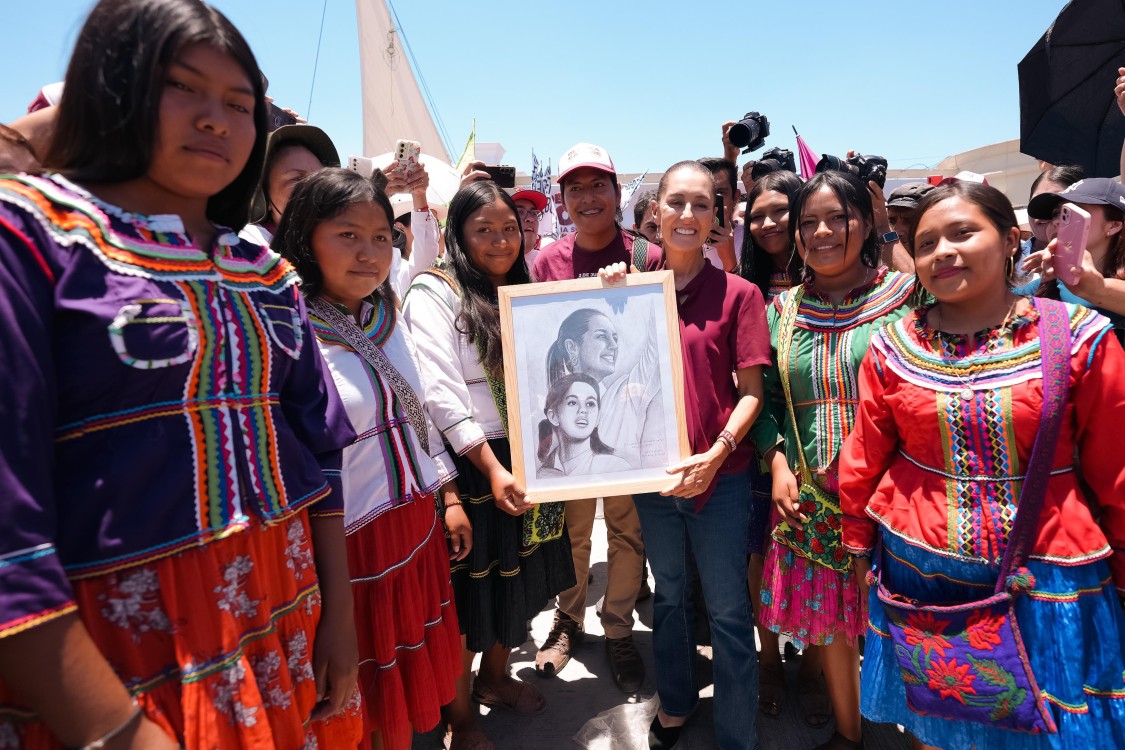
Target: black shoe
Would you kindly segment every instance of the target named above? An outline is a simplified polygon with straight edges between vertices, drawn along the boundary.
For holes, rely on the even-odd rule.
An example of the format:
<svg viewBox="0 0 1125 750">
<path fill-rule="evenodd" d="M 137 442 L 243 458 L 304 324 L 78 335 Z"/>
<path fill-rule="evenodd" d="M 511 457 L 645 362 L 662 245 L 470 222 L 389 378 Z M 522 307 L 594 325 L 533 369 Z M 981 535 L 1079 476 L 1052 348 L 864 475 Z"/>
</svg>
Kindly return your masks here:
<svg viewBox="0 0 1125 750">
<path fill-rule="evenodd" d="M 650 726 L 648 737 L 648 745 L 651 750 L 672 750 L 678 742 L 684 725 L 673 727 L 664 727 L 660 722 L 658 712 Z"/>
<path fill-rule="evenodd" d="M 636 693 L 642 686 L 645 676 L 645 670 L 643 661 L 630 635 L 622 638 L 605 638 L 605 645 L 606 653 L 609 661 L 614 682 L 623 693 L 630 694 Z"/>
</svg>

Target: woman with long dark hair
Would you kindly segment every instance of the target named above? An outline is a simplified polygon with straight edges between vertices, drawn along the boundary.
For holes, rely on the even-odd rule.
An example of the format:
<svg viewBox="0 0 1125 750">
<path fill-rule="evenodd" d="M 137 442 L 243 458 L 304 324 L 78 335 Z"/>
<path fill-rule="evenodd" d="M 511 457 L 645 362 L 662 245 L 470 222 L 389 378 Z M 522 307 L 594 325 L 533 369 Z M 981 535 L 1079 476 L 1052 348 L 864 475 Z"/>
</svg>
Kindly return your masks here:
<svg viewBox="0 0 1125 750">
<path fill-rule="evenodd" d="M 747 198 L 746 226 L 738 274 L 758 287 L 767 303 L 771 303 L 782 293 L 801 281 L 803 261 L 789 232 L 790 201 L 804 183 L 794 172 L 779 170 L 765 175 L 756 181 Z M 772 503 L 772 480 L 768 472 L 760 472 L 760 461 L 754 461 L 749 468 L 752 499 L 749 546 L 750 560 L 748 575 L 752 601 L 755 609 L 761 648 L 759 663 L 759 708 L 766 715 L 775 717 L 781 715 L 786 686 L 778 634 L 760 624 L 761 595 L 764 558 L 769 538 Z M 831 719 L 831 711 L 822 677 L 819 647 L 808 645 L 803 649 L 796 693 L 803 719 L 813 727 L 821 726 Z"/>
<path fill-rule="evenodd" d="M 924 747 L 1056 749 L 1125 747 L 1125 620 L 1119 596 L 1125 589 L 1125 464 L 1114 438 L 1125 418 L 1125 354 L 1110 332 L 1109 320 L 1082 306 L 1020 297 L 1009 288 L 1020 235 L 1014 210 L 1002 192 L 982 184 L 959 182 L 939 187 L 921 200 L 911 243 L 919 281 L 935 300 L 877 332 L 859 373 L 860 400 L 855 427 L 840 456 L 840 496 L 844 514 L 843 544 L 855 557 L 857 578 L 875 568 L 880 588 L 872 585 L 862 680 L 864 716 L 905 726 Z M 1004 613 L 978 606 L 997 591 L 1012 594 L 1019 641 Z M 891 616 L 880 600 L 884 600 L 938 609 Z M 1023 548 L 1008 573 L 1002 572 L 1012 547 Z M 906 643 L 898 641 L 892 628 L 908 627 Z"/>
<path fill-rule="evenodd" d="M 322 169 L 298 181 L 290 197 L 272 246 L 297 269 L 321 353 L 358 437 L 344 451 L 341 476 L 348 561 L 352 583 L 365 721 L 371 747 L 404 750 L 411 746 L 414 732 L 427 732 L 441 721 L 440 708 L 456 697 L 456 678 L 462 669 L 459 632 L 449 579 L 449 560 L 467 557 L 471 544 L 471 530 L 460 502 L 453 463 L 421 407 L 424 394 L 412 338 L 400 318 L 390 278 L 395 250 L 392 246 L 393 213 L 387 196 L 367 179 L 348 169 Z"/>
<path fill-rule="evenodd" d="M 507 437 L 502 350 L 497 293 L 498 286 L 529 282 L 518 215 L 512 199 L 489 180 L 462 187 L 449 206 L 445 237 L 448 266 L 419 274 L 404 299 L 403 315 L 417 344 L 428 413 L 455 457 L 462 503 L 472 527 L 472 550 L 467 558 L 452 564 L 454 594 L 465 645 L 463 672 L 456 699 L 448 711 L 455 748 L 479 750 L 493 746 L 478 729 L 471 700 L 525 714 L 540 713 L 546 705 L 537 688 L 512 678 L 507 670 L 511 650 L 528 640 L 528 622 L 552 596 L 574 584 L 574 568 L 561 508 L 532 507 L 511 472 L 511 449 Z M 482 653 L 480 670 L 470 690 L 471 664 L 476 653 Z"/>
<path fill-rule="evenodd" d="M 768 305 L 783 291 L 800 282 L 802 262 L 789 232 L 790 201 L 804 182 L 794 173 L 781 170 L 766 174 L 756 181 L 746 200 L 745 231 L 740 256 L 739 275 L 757 285 Z"/>
<path fill-rule="evenodd" d="M 356 746 L 361 728 L 354 708 L 357 657 L 338 483 L 330 477 L 353 433 L 335 391 L 328 389 L 292 267 L 267 248 L 238 240 L 262 164 L 267 117 L 260 72 L 246 41 L 221 13 L 197 0 L 104 0 L 94 7 L 77 39 L 46 163 L 55 175 L 0 179 L 0 366 L 5 368 L 0 449 L 0 664 L 0 736 L 19 747 L 230 748 Z M 343 710 L 351 717 L 319 722 Z"/>
<path fill-rule="evenodd" d="M 544 406 L 544 419 L 540 421 L 537 476 L 541 478 L 576 475 L 581 476 L 600 475 L 607 472 L 624 471 L 631 469 L 630 464 L 616 454 L 613 448 L 603 442 L 598 432 L 601 409 L 601 395 L 597 381 L 585 374 L 576 373 L 560 377 L 549 386 Z"/>
<path fill-rule="evenodd" d="M 837 497 L 838 453 L 854 422 L 858 396 L 856 376 L 870 336 L 883 325 L 908 313 L 915 278 L 881 266 L 870 192 L 853 176 L 831 171 L 814 176 L 792 196 L 788 231 L 803 261 L 802 283 L 779 295 L 767 310 L 775 362 L 766 374 L 767 408 L 751 430 L 758 450 L 771 470 L 775 511 L 781 523 L 774 529 L 764 562 L 761 623 L 801 644 L 820 645 L 826 683 L 836 718 L 837 732 L 818 750 L 851 750 L 862 746 L 859 706 L 859 658 L 857 640 L 866 627 L 866 610 L 847 554 L 838 541 L 841 521 Z"/>
</svg>

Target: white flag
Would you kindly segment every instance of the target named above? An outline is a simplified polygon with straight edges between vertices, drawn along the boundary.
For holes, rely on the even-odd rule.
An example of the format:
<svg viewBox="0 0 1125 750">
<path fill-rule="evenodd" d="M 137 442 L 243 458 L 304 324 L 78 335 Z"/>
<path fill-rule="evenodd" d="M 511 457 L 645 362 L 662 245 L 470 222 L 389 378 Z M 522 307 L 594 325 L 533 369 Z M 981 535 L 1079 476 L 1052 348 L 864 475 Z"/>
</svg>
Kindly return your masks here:
<svg viewBox="0 0 1125 750">
<path fill-rule="evenodd" d="M 623 211 L 627 207 L 635 191 L 639 188 L 647 174 L 647 169 L 646 171 L 622 187 L 620 207 Z"/>
</svg>

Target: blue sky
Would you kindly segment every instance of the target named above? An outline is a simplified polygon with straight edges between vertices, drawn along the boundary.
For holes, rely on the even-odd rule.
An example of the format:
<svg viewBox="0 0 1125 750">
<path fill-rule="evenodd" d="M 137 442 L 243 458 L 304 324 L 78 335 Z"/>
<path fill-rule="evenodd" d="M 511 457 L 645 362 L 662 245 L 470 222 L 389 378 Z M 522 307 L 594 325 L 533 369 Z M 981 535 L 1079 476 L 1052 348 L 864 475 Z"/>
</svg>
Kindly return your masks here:
<svg viewBox="0 0 1125 750">
<path fill-rule="evenodd" d="M 793 124 L 815 151 L 842 154 L 849 148 L 889 157 L 892 168 L 931 166 L 950 154 L 1019 136 L 1017 65 L 1065 3 L 1061 0 L 987 0 L 826 2 L 815 0 L 764 3 L 757 0 L 625 3 L 612 0 L 514 3 L 449 0 L 392 0 L 457 158 L 475 117 L 479 141 L 500 141 L 508 151 L 504 161 L 528 172 L 532 150 L 556 164 L 559 155 L 578 140 L 606 146 L 621 172 L 660 171 L 679 159 L 718 154 L 720 124 L 755 109 L 770 117 L 773 135 L 766 144 L 794 149 Z M 355 0 L 328 0 L 323 41 L 310 110 L 309 95 L 323 0 L 213 0 L 249 39 L 279 103 L 305 113 L 332 136 L 344 156 L 361 153 L 362 133 Z M 9 66 L 0 80 L 0 122 L 20 116 L 41 84 L 62 79 L 73 42 L 91 0 L 19 0 L 20 14 L 8 14 L 4 46 Z"/>
</svg>

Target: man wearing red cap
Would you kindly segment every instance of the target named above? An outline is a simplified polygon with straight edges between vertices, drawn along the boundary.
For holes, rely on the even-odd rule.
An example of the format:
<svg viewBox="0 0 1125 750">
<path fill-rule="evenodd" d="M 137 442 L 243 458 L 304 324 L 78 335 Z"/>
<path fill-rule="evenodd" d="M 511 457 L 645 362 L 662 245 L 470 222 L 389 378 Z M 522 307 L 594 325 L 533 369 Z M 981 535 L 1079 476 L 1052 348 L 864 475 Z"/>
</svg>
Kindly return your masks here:
<svg viewBox="0 0 1125 750">
<path fill-rule="evenodd" d="M 517 209 L 518 217 L 523 232 L 525 261 L 531 270 L 539 253 L 540 238 L 539 233 L 540 216 L 548 208 L 548 197 L 536 190 L 528 188 L 522 188 L 511 195 Z"/>
<path fill-rule="evenodd" d="M 642 265 L 641 270 L 656 270 L 662 263 L 662 253 L 658 245 L 634 246 L 635 238 L 621 228 L 616 219 L 622 191 L 609 153 L 597 146 L 581 142 L 568 151 L 559 162 L 559 179 L 564 205 L 577 231 L 542 249 L 534 263 L 531 276 L 538 281 L 557 281 L 597 275 L 599 269 L 622 261 L 628 266 Z M 634 693 L 644 681 L 644 664 L 632 640 L 633 612 L 642 581 L 643 545 L 639 521 L 631 496 L 603 497 L 603 506 L 609 541 L 607 589 L 600 615 L 606 639 L 606 650 L 615 684 L 625 693 Z M 595 498 L 567 502 L 566 520 L 571 540 L 577 586 L 560 594 L 552 631 L 536 656 L 536 670 L 541 676 L 555 676 L 570 660 L 571 650 L 582 637 L 587 591 L 592 528 L 596 509 Z M 645 256 L 634 259 L 634 250 L 643 251 Z"/>
</svg>

